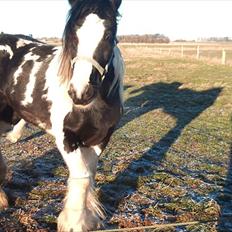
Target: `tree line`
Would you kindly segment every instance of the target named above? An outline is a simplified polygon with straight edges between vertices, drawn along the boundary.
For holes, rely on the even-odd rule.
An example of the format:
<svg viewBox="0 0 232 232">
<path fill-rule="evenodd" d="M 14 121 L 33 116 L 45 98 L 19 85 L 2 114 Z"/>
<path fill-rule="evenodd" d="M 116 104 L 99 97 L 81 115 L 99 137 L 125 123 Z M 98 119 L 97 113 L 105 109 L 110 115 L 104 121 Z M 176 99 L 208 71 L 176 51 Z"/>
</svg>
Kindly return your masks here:
<svg viewBox="0 0 232 232">
<path fill-rule="evenodd" d="M 162 34 L 146 34 L 144 35 L 122 35 L 118 36 L 118 38 L 119 42 L 130 43 L 169 43 L 170 41 L 170 39 L 166 36 Z"/>
<path fill-rule="evenodd" d="M 201 38 L 197 39 L 200 41 L 211 42 L 232 42 L 232 37 L 210 37 L 208 38 Z"/>
</svg>

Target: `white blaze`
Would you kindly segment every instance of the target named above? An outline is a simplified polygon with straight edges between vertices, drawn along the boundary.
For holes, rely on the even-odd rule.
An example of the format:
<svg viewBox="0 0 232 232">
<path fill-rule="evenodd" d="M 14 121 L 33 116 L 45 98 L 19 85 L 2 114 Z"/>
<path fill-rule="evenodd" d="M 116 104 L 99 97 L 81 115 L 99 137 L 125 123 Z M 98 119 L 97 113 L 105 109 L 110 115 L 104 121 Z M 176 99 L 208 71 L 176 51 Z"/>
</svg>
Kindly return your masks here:
<svg viewBox="0 0 232 232">
<path fill-rule="evenodd" d="M 86 18 L 82 26 L 78 29 L 76 33 L 78 38 L 79 43 L 78 44 L 78 50 L 77 52 L 80 57 L 82 56 L 92 58 L 96 49 L 104 34 L 105 27 L 104 26 L 104 20 L 100 19 L 96 14 L 91 14 L 86 17 Z M 71 82 L 76 90 L 77 97 L 80 98 L 86 86 L 88 85 L 91 72 L 92 72 L 92 64 L 86 60 L 82 60 L 80 59 L 75 63 L 75 67 L 73 75 Z"/>
</svg>

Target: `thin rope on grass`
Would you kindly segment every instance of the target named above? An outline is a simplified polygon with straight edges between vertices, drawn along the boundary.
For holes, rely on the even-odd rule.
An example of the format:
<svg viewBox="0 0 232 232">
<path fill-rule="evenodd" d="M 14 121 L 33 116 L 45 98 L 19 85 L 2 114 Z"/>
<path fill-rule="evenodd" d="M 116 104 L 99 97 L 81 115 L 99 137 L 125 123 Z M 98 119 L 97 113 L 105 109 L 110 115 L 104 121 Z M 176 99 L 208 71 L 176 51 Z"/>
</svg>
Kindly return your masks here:
<svg viewBox="0 0 232 232">
<path fill-rule="evenodd" d="M 113 229 L 107 230 L 103 230 L 91 231 L 94 232 L 120 232 L 129 231 L 142 230 L 161 229 L 170 227 L 185 226 L 193 225 L 197 224 L 208 223 L 217 222 L 217 220 L 212 220 L 208 221 L 197 221 L 177 223 L 162 224 L 158 224 L 151 226 L 145 226 L 129 228 Z"/>
<path fill-rule="evenodd" d="M 201 224 L 213 223 L 218 222 L 218 219 L 213 219 L 215 220 L 203 220 L 187 222 L 172 223 L 162 224 L 158 224 L 150 226 L 145 226 L 129 228 L 113 229 L 107 230 L 103 230 L 91 231 L 94 232 L 120 232 L 140 230 L 147 230 L 152 229 L 155 231 L 158 229 L 168 228 L 171 227 L 188 226 L 192 225 Z M 232 213 L 225 213 L 221 215 L 221 218 L 228 218 L 228 219 L 232 217 Z"/>
</svg>

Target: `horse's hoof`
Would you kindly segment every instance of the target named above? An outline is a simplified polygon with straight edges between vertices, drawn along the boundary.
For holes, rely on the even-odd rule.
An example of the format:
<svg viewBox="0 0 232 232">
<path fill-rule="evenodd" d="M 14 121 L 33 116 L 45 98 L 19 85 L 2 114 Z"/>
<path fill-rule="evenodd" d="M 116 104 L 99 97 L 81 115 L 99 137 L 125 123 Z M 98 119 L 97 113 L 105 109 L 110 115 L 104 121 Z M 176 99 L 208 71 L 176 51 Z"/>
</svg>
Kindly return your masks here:
<svg viewBox="0 0 232 232">
<path fill-rule="evenodd" d="M 70 231 L 77 232 L 84 232 L 91 231 L 95 229 L 96 229 L 97 223 L 95 222 L 96 218 L 92 217 L 92 214 L 87 210 L 80 210 L 64 209 L 60 214 L 58 218 L 58 232 L 72 232 Z"/>
<path fill-rule="evenodd" d="M 8 132 L 6 138 L 6 139 L 12 143 L 15 143 L 19 140 L 20 136 L 18 136 L 14 133 L 12 132 Z"/>
</svg>

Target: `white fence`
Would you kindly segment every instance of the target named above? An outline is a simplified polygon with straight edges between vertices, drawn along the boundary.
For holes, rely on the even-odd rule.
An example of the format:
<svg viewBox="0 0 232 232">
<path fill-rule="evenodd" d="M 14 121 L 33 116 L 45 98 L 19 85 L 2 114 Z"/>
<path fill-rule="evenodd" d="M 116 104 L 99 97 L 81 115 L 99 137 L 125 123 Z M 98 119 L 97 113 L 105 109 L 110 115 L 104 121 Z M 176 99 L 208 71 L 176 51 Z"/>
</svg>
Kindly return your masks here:
<svg viewBox="0 0 232 232">
<path fill-rule="evenodd" d="M 189 58 L 206 61 L 218 64 L 227 65 L 232 65 L 232 43 L 200 43 L 202 44 L 193 43 L 179 44 L 181 43 L 159 44 L 139 44 L 127 43 L 123 43 L 119 45 L 126 51 L 129 51 L 130 55 L 139 56 L 172 56 L 184 58 Z"/>
</svg>

